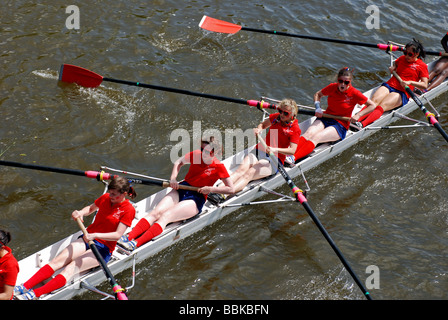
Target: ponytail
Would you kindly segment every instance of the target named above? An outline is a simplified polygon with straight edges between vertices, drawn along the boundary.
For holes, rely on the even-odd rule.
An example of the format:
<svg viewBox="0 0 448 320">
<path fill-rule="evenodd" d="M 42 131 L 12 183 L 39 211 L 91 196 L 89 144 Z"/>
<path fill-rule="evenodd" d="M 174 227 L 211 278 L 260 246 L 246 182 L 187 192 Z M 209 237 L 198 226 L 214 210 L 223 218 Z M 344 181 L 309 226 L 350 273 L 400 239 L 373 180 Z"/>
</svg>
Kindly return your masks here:
<svg viewBox="0 0 448 320">
<path fill-rule="evenodd" d="M 10 232 L 2 230 L 0 230 L 0 248 L 7 245 L 11 240 L 11 236 Z"/>
</svg>

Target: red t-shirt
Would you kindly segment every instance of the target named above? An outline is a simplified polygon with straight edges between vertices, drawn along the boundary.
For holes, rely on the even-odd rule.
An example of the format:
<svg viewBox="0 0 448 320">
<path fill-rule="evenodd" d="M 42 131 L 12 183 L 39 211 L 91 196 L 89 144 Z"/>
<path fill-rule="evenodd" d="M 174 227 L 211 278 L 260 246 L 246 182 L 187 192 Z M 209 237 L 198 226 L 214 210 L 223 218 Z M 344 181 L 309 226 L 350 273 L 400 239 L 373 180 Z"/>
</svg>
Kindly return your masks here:
<svg viewBox="0 0 448 320">
<path fill-rule="evenodd" d="M 267 145 L 271 147 L 278 148 L 288 148 L 292 142 L 293 143 L 298 144 L 301 132 L 297 119 L 295 119 L 290 123 L 286 124 L 286 125 L 281 122 L 279 118 L 280 114 L 278 113 L 274 113 L 269 115 L 269 119 L 271 123 L 270 127 L 265 140 Z M 287 155 L 281 153 L 275 154 L 283 164 Z M 264 151 L 264 145 L 258 144 L 256 148 Z"/>
<path fill-rule="evenodd" d="M 396 71 L 403 81 L 415 81 L 417 82 L 421 80 L 421 78 L 428 78 L 429 76 L 427 65 L 420 58 L 415 61 L 410 63 L 406 60 L 405 56 L 400 56 L 395 62 L 396 67 Z M 395 89 L 406 92 L 400 84 L 398 80 L 393 76 L 386 83 Z M 409 86 L 412 91 L 414 88 L 413 86 Z M 409 97 L 408 93 L 405 94 Z"/>
<path fill-rule="evenodd" d="M 95 201 L 95 205 L 99 208 L 94 221 L 86 230 L 90 233 L 107 233 L 116 231 L 120 222 L 130 227 L 135 216 L 135 209 L 128 199 L 126 199 L 120 203 L 112 206 L 110 199 L 109 193 L 105 193 Z M 115 248 L 117 241 L 108 241 L 100 239 L 94 239 L 99 242 L 105 244 L 112 253 Z"/>
<path fill-rule="evenodd" d="M 217 158 L 213 158 L 212 163 L 208 165 L 203 161 L 202 156 L 202 150 L 195 150 L 185 155 L 185 159 L 190 163 L 190 167 L 188 172 L 184 179 L 189 185 L 197 187 L 209 186 L 213 186 L 217 180 L 230 177 L 230 176 L 226 168 Z"/>
<path fill-rule="evenodd" d="M 0 293 L 4 292 L 4 285 L 12 286 L 16 285 L 17 276 L 19 272 L 19 266 L 17 261 L 14 256 L 13 256 L 9 247 L 4 246 L 2 247 L 8 251 L 8 253 L 0 259 Z M 12 294 L 11 299 L 14 298 Z"/>
<path fill-rule="evenodd" d="M 358 104 L 362 104 L 366 103 L 368 99 L 365 95 L 355 88 L 351 86 L 345 91 L 341 92 L 338 88 L 338 83 L 332 83 L 327 86 L 321 90 L 321 91 L 324 96 L 328 96 L 327 101 L 328 106 L 324 113 L 334 115 L 347 117 L 351 117 L 354 107 Z M 349 121 L 335 120 L 342 124 L 347 130 L 350 124 Z"/>
</svg>

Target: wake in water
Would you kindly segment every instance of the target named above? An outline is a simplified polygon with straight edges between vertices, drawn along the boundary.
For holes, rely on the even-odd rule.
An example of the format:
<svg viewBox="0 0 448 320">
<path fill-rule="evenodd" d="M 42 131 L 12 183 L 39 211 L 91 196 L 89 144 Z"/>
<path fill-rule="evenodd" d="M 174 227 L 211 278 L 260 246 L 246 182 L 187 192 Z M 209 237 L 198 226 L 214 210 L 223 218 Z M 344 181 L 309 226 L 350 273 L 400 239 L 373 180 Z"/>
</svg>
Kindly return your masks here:
<svg viewBox="0 0 448 320">
<path fill-rule="evenodd" d="M 141 107 L 144 98 L 139 98 L 135 95 L 130 97 L 122 91 L 106 87 L 102 84 L 101 88 L 85 88 L 80 86 L 76 86 L 79 93 L 83 96 L 90 100 L 92 100 L 105 111 L 114 115 L 119 116 L 123 119 L 127 125 L 129 125 L 136 120 L 136 110 Z M 59 81 L 59 73 L 60 72 L 48 69 L 46 70 L 35 70 L 31 73 L 42 78 Z"/>
</svg>

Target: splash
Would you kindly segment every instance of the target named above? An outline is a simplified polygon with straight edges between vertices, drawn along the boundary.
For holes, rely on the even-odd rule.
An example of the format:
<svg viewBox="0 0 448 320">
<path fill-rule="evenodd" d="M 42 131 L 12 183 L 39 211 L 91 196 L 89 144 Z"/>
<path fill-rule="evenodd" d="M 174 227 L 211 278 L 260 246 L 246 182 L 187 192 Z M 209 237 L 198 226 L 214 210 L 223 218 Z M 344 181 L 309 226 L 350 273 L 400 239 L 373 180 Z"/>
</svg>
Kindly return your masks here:
<svg viewBox="0 0 448 320">
<path fill-rule="evenodd" d="M 33 74 L 40 77 L 53 80 L 58 80 L 58 72 L 56 71 L 51 70 L 47 69 L 48 70 L 35 70 L 31 72 Z"/>
</svg>

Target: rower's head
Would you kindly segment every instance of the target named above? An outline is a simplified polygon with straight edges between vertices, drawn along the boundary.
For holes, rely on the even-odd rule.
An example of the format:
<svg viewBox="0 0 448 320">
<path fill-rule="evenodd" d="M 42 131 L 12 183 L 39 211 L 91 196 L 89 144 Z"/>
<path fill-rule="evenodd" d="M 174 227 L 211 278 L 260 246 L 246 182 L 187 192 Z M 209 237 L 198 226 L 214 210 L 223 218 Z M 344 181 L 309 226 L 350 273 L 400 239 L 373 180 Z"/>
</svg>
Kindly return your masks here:
<svg viewBox="0 0 448 320">
<path fill-rule="evenodd" d="M 345 68 L 341 68 L 338 72 L 337 78 L 338 88 L 340 92 L 343 92 L 347 90 L 351 85 L 353 78 L 353 74 L 354 70 L 355 69 L 347 67 L 343 67 Z"/>
<path fill-rule="evenodd" d="M 133 200 L 137 195 L 134 189 L 126 178 L 119 176 L 114 176 L 114 177 L 108 185 L 108 191 L 110 195 L 111 201 L 115 203 L 118 203 L 124 200 L 125 196 L 129 196 Z"/>
<path fill-rule="evenodd" d="M 296 102 L 292 99 L 283 99 L 278 106 L 277 110 L 280 114 L 280 120 L 285 122 L 289 122 L 295 119 L 297 115 L 298 111 L 298 107 Z"/>
<path fill-rule="evenodd" d="M 425 57 L 425 52 L 423 46 L 419 41 L 414 38 L 413 40 L 406 44 L 403 54 L 405 55 L 407 61 L 410 62 L 417 60 L 419 58 L 424 59 Z"/>
<path fill-rule="evenodd" d="M 219 141 L 215 136 L 211 135 L 204 135 L 201 139 L 201 144 L 202 158 L 205 164 L 211 164 L 212 161 L 214 157 L 220 158 L 222 155 L 222 147 Z"/>
<path fill-rule="evenodd" d="M 7 245 L 11 240 L 11 236 L 10 232 L 4 230 L 0 230 L 0 249 Z"/>
</svg>

